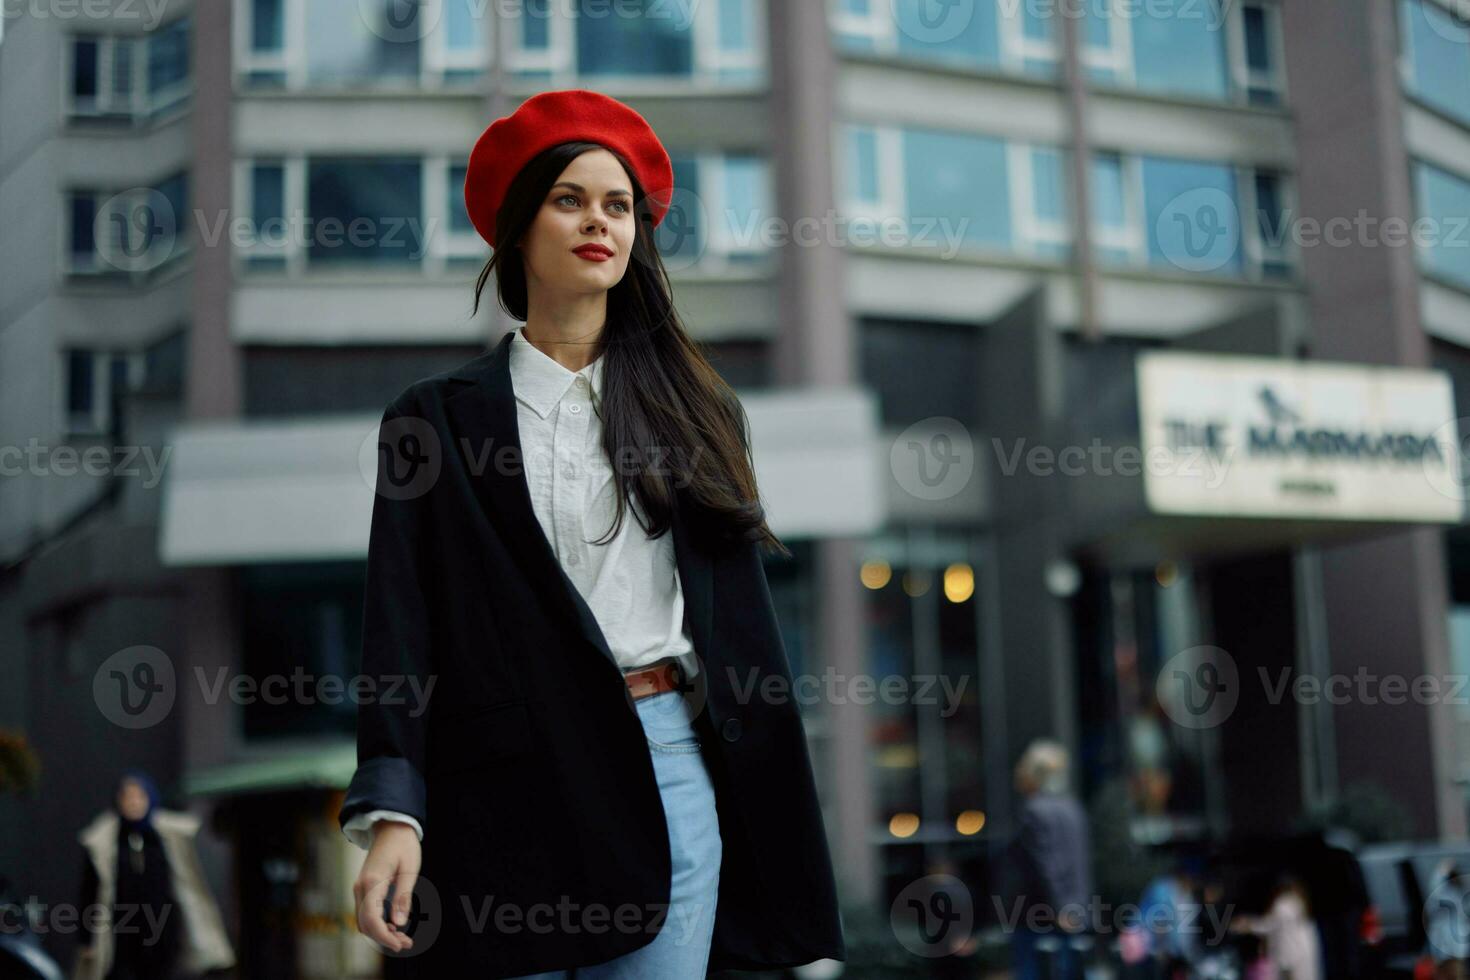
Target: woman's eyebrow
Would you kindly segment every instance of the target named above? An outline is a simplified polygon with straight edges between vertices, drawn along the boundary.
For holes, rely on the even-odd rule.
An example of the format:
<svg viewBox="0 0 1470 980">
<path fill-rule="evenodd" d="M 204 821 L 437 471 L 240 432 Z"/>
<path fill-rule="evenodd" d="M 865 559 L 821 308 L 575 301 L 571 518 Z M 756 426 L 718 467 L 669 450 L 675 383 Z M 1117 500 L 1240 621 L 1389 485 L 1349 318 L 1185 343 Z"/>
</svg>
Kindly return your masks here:
<svg viewBox="0 0 1470 980">
<path fill-rule="evenodd" d="M 554 190 L 557 187 L 568 187 L 579 193 L 586 193 L 586 189 L 582 185 L 569 181 L 560 181 L 552 186 Z M 632 196 L 630 191 L 618 187 L 607 192 L 608 196 Z"/>
</svg>

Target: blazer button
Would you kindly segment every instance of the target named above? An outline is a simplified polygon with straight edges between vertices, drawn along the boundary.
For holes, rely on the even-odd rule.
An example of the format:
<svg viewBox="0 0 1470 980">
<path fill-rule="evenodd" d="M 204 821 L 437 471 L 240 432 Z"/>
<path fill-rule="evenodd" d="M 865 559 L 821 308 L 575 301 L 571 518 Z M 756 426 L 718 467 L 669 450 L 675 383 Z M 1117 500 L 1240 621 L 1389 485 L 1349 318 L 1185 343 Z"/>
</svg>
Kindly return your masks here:
<svg viewBox="0 0 1470 980">
<path fill-rule="evenodd" d="M 739 717 L 731 717 L 726 719 L 721 730 L 725 741 L 734 742 L 740 738 L 742 727 Z"/>
</svg>

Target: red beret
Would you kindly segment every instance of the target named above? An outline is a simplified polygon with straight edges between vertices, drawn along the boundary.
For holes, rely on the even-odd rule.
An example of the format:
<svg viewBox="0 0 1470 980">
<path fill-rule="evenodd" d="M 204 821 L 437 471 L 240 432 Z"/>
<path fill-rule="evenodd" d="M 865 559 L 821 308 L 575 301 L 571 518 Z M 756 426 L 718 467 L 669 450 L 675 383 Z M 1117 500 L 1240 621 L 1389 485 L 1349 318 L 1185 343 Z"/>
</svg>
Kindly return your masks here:
<svg viewBox="0 0 1470 980">
<path fill-rule="evenodd" d="M 470 155 L 464 187 L 466 210 L 481 237 L 494 247 L 496 215 L 512 180 L 531 159 L 547 148 L 568 141 L 581 140 L 599 143 L 624 155 L 646 193 L 646 203 L 655 227 L 663 220 L 672 199 L 673 179 L 670 157 L 644 117 L 630 107 L 607 95 L 582 88 L 539 93 L 526 100 L 514 113 L 491 123 L 477 140 Z"/>
</svg>

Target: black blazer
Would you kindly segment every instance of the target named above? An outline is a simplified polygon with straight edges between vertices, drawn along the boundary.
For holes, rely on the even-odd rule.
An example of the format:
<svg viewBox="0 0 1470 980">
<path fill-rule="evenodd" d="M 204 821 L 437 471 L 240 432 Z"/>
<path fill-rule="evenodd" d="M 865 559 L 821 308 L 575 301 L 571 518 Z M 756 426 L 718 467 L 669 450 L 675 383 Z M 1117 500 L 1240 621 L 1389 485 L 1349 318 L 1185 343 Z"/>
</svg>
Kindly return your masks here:
<svg viewBox="0 0 1470 980">
<path fill-rule="evenodd" d="M 383 413 L 366 578 L 362 667 L 378 694 L 359 699 L 357 765 L 338 822 L 378 807 L 410 813 L 424 825 L 423 862 L 416 895 L 415 949 L 399 955 L 424 976 L 495 978 L 603 962 L 651 942 L 667 917 L 671 864 L 667 825 L 643 731 L 620 670 L 590 609 L 563 571 L 534 514 L 522 464 L 506 337 L 455 370 L 414 382 Z M 723 854 L 710 969 L 762 969 L 845 956 L 832 867 L 789 665 L 756 544 L 710 533 L 681 490 L 673 533 L 690 632 L 701 669 L 689 694 L 702 708 L 695 723 L 715 786 Z M 426 710 L 411 697 L 410 676 L 422 691 L 433 680 Z M 762 696 L 768 677 L 780 678 L 787 697 Z"/>
</svg>

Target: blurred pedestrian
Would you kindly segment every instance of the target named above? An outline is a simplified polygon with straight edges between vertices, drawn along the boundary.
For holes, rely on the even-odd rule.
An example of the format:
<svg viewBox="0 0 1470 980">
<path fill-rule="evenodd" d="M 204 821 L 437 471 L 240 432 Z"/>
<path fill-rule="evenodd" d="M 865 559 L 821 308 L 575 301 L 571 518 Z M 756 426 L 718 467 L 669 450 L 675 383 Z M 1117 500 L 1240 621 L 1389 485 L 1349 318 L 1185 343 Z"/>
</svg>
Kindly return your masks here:
<svg viewBox="0 0 1470 980">
<path fill-rule="evenodd" d="M 117 783 L 112 806 L 101 813 L 78 835 L 85 851 L 83 908 L 98 905 L 100 912 L 97 929 L 86 933 L 73 970 L 73 980 L 165 980 L 177 976 L 194 976 L 235 965 L 234 953 L 198 859 L 195 840 L 200 824 L 194 815 L 160 808 L 157 786 L 146 772 L 135 769 L 127 771 Z"/>
<path fill-rule="evenodd" d="M 1086 812 L 1069 790 L 1069 756 L 1065 748 L 1055 741 L 1040 739 L 1028 745 L 1015 769 L 1015 786 L 1024 799 L 1020 810 L 1019 831 L 1008 853 L 1023 895 L 1011 934 L 1015 980 L 1036 980 L 1047 975 L 1056 980 L 1072 980 L 1081 976 L 1083 935 L 1092 903 L 1091 842 Z M 1042 954 L 1050 952 L 1052 970 L 1043 969 Z"/>
<path fill-rule="evenodd" d="M 1145 886 L 1139 905 L 1154 976 L 1166 980 L 1188 975 L 1202 959 L 1202 945 L 1200 931 L 1203 910 L 1197 890 L 1199 885 L 1198 862 L 1182 858 L 1172 870 L 1155 878 Z"/>
<path fill-rule="evenodd" d="M 1322 972 L 1320 942 L 1305 888 L 1295 876 L 1283 875 L 1278 880 L 1271 897 L 1267 911 L 1263 916 L 1241 916 L 1231 923 L 1231 930 L 1249 932 L 1264 938 L 1267 954 L 1281 980 L 1320 980 Z"/>
</svg>

